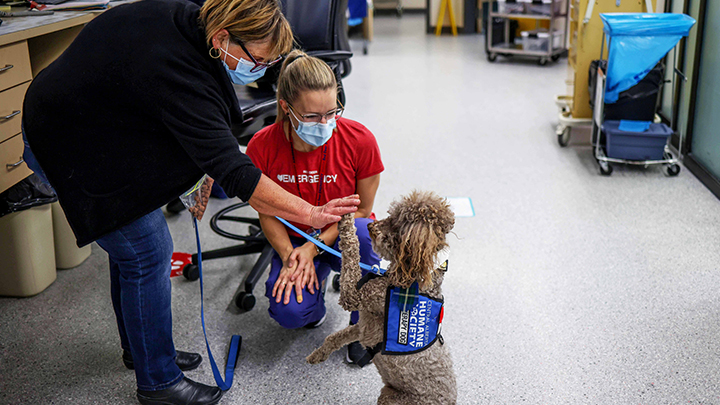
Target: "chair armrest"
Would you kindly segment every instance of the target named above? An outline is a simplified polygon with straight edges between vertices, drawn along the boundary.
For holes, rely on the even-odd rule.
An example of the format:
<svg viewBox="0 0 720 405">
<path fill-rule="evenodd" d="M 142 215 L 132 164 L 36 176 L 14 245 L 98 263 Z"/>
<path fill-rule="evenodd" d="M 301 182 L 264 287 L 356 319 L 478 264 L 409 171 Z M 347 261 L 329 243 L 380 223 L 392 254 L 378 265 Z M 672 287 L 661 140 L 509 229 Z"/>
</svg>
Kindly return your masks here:
<svg viewBox="0 0 720 405">
<path fill-rule="evenodd" d="M 338 50 L 333 51 L 311 51 L 307 52 L 307 55 L 315 57 L 327 62 L 337 62 L 347 60 L 353 56 L 353 52 Z"/>
</svg>

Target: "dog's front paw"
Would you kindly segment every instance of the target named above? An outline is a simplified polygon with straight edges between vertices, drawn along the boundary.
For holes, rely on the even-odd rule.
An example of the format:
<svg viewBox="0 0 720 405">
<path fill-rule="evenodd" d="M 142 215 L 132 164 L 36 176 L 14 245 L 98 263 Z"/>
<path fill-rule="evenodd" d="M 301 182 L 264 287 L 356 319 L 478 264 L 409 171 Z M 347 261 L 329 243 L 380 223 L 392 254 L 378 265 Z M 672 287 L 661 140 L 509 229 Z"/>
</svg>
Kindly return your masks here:
<svg viewBox="0 0 720 405">
<path fill-rule="evenodd" d="M 316 349 L 316 350 L 306 357 L 306 361 L 310 364 L 318 364 L 326 360 L 328 356 L 323 356 L 322 352 L 320 349 Z"/>
<path fill-rule="evenodd" d="M 341 232 L 350 228 L 350 227 L 354 225 L 354 221 L 355 217 L 354 213 L 349 213 L 342 216 L 341 219 L 338 224 L 338 228 L 340 232 Z"/>
</svg>

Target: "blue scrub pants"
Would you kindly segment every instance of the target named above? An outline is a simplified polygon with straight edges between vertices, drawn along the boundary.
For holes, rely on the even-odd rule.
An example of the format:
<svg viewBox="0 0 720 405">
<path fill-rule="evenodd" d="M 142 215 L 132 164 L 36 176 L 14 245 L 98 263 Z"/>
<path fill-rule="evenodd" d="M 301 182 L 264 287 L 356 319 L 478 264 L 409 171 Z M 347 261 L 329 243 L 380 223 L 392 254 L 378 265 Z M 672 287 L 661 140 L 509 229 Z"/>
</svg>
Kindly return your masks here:
<svg viewBox="0 0 720 405">
<path fill-rule="evenodd" d="M 294 288 L 290 297 L 290 302 L 286 305 L 282 302 L 276 303 L 272 293 L 273 287 L 279 276 L 282 265 L 282 261 L 276 252 L 273 256 L 269 277 L 266 283 L 266 296 L 269 300 L 270 305 L 268 310 L 271 317 L 283 327 L 289 329 L 299 328 L 319 320 L 325 315 L 326 311 L 324 300 L 324 292 L 316 291 L 314 295 L 310 294 L 306 287 L 303 291 L 303 302 L 298 304 Z M 380 257 L 373 251 L 367 225 L 373 220 L 366 218 L 356 218 L 355 223 L 360 246 L 361 262 L 371 266 L 380 263 Z M 314 263 L 318 280 L 320 284 L 329 276 L 331 270 L 340 272 L 341 259 L 327 252 L 316 257 Z M 304 238 L 291 237 L 291 242 L 295 248 L 307 242 Z M 358 312 L 352 312 L 350 324 L 355 324 L 358 320 Z M 339 237 L 332 248 L 338 250 Z M 363 275 L 367 272 L 363 270 Z"/>
</svg>

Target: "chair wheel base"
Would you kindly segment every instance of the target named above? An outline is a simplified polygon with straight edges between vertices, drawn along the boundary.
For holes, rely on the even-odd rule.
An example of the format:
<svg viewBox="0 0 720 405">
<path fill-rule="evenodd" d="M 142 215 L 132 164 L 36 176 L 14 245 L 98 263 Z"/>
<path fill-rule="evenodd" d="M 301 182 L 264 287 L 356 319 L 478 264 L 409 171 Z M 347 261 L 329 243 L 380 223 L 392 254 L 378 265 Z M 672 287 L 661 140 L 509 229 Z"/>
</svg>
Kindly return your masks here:
<svg viewBox="0 0 720 405">
<path fill-rule="evenodd" d="M 188 264 L 183 267 L 183 276 L 189 281 L 194 281 L 198 280 L 200 275 L 199 272 L 199 268 L 197 265 L 193 264 Z"/>
<path fill-rule="evenodd" d="M 235 303 L 237 307 L 245 311 L 249 311 L 253 309 L 255 305 L 256 301 L 255 297 L 252 293 L 248 293 L 243 291 L 238 294 L 235 299 Z"/>
</svg>

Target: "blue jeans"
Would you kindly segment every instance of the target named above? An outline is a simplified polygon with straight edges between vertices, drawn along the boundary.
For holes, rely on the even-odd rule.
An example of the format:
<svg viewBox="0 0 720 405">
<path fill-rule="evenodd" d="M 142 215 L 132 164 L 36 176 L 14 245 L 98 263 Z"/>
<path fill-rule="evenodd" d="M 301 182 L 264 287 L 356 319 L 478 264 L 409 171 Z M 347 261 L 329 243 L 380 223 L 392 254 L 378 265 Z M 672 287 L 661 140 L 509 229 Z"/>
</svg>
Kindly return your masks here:
<svg viewBox="0 0 720 405">
<path fill-rule="evenodd" d="M 22 128 L 22 136 L 24 144 L 23 159 L 29 168 L 45 183 L 49 185 L 50 184 L 43 170 L 40 166 L 31 149 L 28 142 L 24 131 L 24 127 L 20 127 Z"/>
<path fill-rule="evenodd" d="M 98 239 L 97 243 L 108 253 L 110 266 L 112 303 L 115 311 L 122 348 L 132 353 L 138 389 L 150 391 L 160 390 L 176 384 L 183 378 L 183 374 L 175 363 L 176 353 L 173 342 L 172 331 L 170 266 L 173 249 L 173 243 L 162 211 L 158 209 L 132 223 Z"/>
<path fill-rule="evenodd" d="M 269 299 L 270 305 L 268 311 L 271 317 L 283 327 L 289 329 L 299 328 L 321 319 L 325 314 L 324 295 L 320 290 L 311 295 L 306 287 L 303 292 L 303 302 L 298 304 L 294 288 L 292 291 L 289 302 L 286 306 L 283 302 L 277 303 L 271 293 L 282 268 L 282 260 L 276 252 L 273 256 L 269 277 L 266 282 L 266 295 Z M 356 218 L 355 223 L 360 244 L 360 250 L 361 262 L 371 266 L 380 263 L 380 257 L 373 251 L 367 225 L 373 220 L 365 218 Z M 319 284 L 326 280 L 331 270 L 340 271 L 341 259 L 327 252 L 316 257 L 314 263 Z M 304 238 L 291 237 L 291 242 L 295 248 L 307 242 Z M 355 310 L 351 315 L 351 324 L 357 323 L 359 315 Z M 338 251 L 339 237 L 332 248 Z M 362 270 L 363 276 L 367 272 Z"/>
<path fill-rule="evenodd" d="M 111 282 L 111 296 L 120 335 L 122 348 L 132 353 L 138 388 L 147 391 L 160 390 L 173 385 L 181 380 L 184 376 L 175 363 L 176 354 L 172 338 L 170 263 L 173 250 L 172 240 L 162 211 L 159 209 L 101 238 L 97 242 L 109 255 Z M 49 184 L 44 172 L 37 161 L 29 146 L 23 128 L 24 152 L 23 157 L 29 168 L 45 182 Z"/>
</svg>

